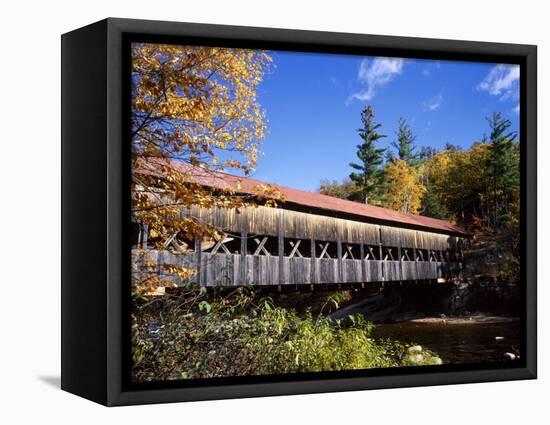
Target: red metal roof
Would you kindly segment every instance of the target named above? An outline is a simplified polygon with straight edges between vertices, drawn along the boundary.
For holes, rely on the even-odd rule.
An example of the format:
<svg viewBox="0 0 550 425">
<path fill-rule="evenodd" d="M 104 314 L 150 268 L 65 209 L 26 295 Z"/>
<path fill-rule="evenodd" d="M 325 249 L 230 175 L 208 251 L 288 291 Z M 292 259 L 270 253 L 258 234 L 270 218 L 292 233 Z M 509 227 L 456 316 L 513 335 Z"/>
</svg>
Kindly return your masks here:
<svg viewBox="0 0 550 425">
<path fill-rule="evenodd" d="M 269 184 L 280 191 L 284 195 L 285 201 L 303 206 L 334 212 L 346 213 L 371 219 L 384 221 L 396 225 L 406 225 L 424 229 L 424 230 L 457 235 L 468 237 L 472 235 L 460 227 L 446 221 L 413 214 L 400 212 L 376 206 L 341 199 L 329 196 L 264 182 L 248 177 L 241 177 L 218 171 L 214 172 L 200 169 L 195 169 L 192 174 L 194 183 L 221 189 L 232 189 L 238 192 L 250 194 L 256 193 L 253 188 L 262 185 Z M 191 166 L 174 160 L 171 165 L 185 173 L 190 172 Z"/>
</svg>

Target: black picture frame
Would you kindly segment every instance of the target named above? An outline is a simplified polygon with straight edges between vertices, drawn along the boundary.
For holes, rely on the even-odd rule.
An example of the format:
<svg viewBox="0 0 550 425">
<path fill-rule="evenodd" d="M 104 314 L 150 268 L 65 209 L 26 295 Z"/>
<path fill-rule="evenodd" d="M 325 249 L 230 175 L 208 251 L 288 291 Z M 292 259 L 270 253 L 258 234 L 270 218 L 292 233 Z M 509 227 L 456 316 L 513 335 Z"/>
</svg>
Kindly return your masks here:
<svg viewBox="0 0 550 425">
<path fill-rule="evenodd" d="M 307 31 L 109 18 L 62 35 L 62 389 L 108 406 L 137 404 L 390 388 L 527 379 L 535 379 L 537 375 L 536 285 L 537 239 L 536 208 L 537 72 L 537 46 L 524 45 Z M 259 378 L 214 380 L 207 384 L 185 384 L 179 381 L 158 385 L 132 385 L 128 379 L 129 345 L 129 315 L 127 302 L 129 291 L 129 144 L 128 137 L 129 79 L 127 75 L 129 59 L 128 43 L 133 40 L 142 40 L 283 50 L 338 53 L 520 64 L 521 211 L 522 295 L 522 360 L 509 366 L 484 364 L 456 367 L 452 365 L 376 370 L 360 373 L 345 372 Z"/>
</svg>

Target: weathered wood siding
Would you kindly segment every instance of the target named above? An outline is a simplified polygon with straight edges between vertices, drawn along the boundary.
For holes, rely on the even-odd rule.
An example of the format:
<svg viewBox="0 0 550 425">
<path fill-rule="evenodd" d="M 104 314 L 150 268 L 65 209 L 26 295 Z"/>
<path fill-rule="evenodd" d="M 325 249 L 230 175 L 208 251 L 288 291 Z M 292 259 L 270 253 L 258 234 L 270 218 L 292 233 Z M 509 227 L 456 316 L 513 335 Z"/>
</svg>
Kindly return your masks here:
<svg viewBox="0 0 550 425">
<path fill-rule="evenodd" d="M 246 285 L 272 285 L 279 281 L 279 270 L 278 257 L 268 256 L 246 256 L 247 263 L 246 266 Z"/>
<path fill-rule="evenodd" d="M 270 208 L 259 206 L 255 208 L 243 208 L 239 214 L 235 209 L 214 208 L 210 209 L 194 207 L 182 208 L 181 215 L 185 217 L 194 217 L 205 223 L 232 233 L 240 233 L 243 229 L 239 220 L 240 215 L 246 211 L 247 217 L 245 229 L 248 233 L 253 234 L 272 236 L 278 236 L 278 227 L 280 220 L 284 229 L 284 236 L 288 238 L 303 239 L 309 239 L 313 238 L 317 240 L 335 241 L 339 235 L 343 242 L 354 243 L 362 243 L 376 245 L 380 244 L 379 226 L 372 224 L 299 212 L 277 208 Z"/>
<path fill-rule="evenodd" d="M 442 234 L 433 233 L 421 231 L 416 231 L 417 248 L 425 249 L 444 250 L 452 248 L 451 242 L 456 239 L 451 236 Z"/>
<path fill-rule="evenodd" d="M 325 259 L 316 259 L 316 269 L 318 272 L 318 283 L 327 283 L 338 282 L 338 264 L 337 260 Z"/>
<path fill-rule="evenodd" d="M 179 266 L 196 269 L 197 273 L 195 280 L 204 286 L 277 285 L 296 284 L 320 284 L 428 280 L 459 275 L 461 268 L 460 262 L 441 262 L 442 255 L 429 255 L 427 250 L 442 252 L 449 250 L 460 251 L 461 240 L 455 236 L 367 223 L 276 208 L 257 207 L 243 209 L 239 212 L 233 209 L 191 207 L 181 210 L 181 215 L 194 217 L 204 223 L 220 228 L 240 244 L 231 249 L 231 255 L 228 250 L 212 253 L 203 251 L 199 242 L 195 247 L 198 252 L 177 255 L 165 250 L 134 250 L 137 277 L 155 274 L 161 279 L 170 279 L 178 285 L 184 284 L 178 277 L 170 274 L 165 265 Z M 267 237 L 277 238 L 268 255 L 263 255 L 257 248 L 258 240 Z M 287 252 L 284 248 L 297 241 L 303 241 L 302 246 L 309 243 L 310 249 L 300 248 L 299 254 Z M 332 245 L 331 258 L 323 257 L 321 252 L 328 242 Z M 388 247 L 391 255 L 382 254 L 382 247 Z M 423 255 L 414 255 L 422 250 Z"/>
<path fill-rule="evenodd" d="M 401 275 L 401 266 L 399 261 L 383 261 L 384 273 L 384 281 L 398 281 L 402 280 Z"/>
<path fill-rule="evenodd" d="M 416 246 L 416 231 L 412 230 L 393 227 L 385 226 L 380 226 L 381 233 L 382 239 L 381 241 L 382 245 L 390 247 L 407 247 L 412 248 Z"/>
<path fill-rule="evenodd" d="M 366 268 L 366 277 L 365 282 L 380 282 L 384 280 L 383 271 L 383 261 L 364 261 Z"/>
<path fill-rule="evenodd" d="M 367 281 L 365 276 L 363 278 L 363 273 L 362 260 L 352 260 L 346 259 L 342 261 L 343 277 L 342 282 L 363 282 Z"/>
<path fill-rule="evenodd" d="M 201 221 L 229 232 L 240 233 L 243 228 L 239 219 L 242 213 L 246 210 L 247 217 L 245 229 L 248 233 L 273 236 L 278 236 L 278 228 L 281 214 L 285 237 L 300 239 L 312 239 L 327 241 L 336 241 L 338 236 L 342 242 L 375 245 L 381 244 L 392 247 L 404 247 L 442 250 L 449 249 L 457 249 L 459 237 L 442 234 L 367 223 L 276 208 L 259 207 L 242 209 L 240 214 L 236 209 L 214 208 L 209 209 L 193 206 L 189 208 L 181 208 L 181 215 L 196 217 Z"/>
<path fill-rule="evenodd" d="M 418 274 L 418 269 L 417 264 L 419 263 L 412 261 L 405 261 L 401 262 L 401 280 L 406 281 L 411 280 L 415 280 L 419 279 Z"/>
<path fill-rule="evenodd" d="M 283 265 L 284 273 L 282 283 L 285 284 L 306 284 L 311 283 L 311 263 L 310 259 L 306 258 L 293 258 L 283 257 Z"/>
<path fill-rule="evenodd" d="M 246 256 L 244 267 L 241 254 L 214 254 L 202 253 L 201 258 L 201 266 L 194 280 L 204 286 L 227 286 L 297 284 L 321 284 L 432 280 L 444 277 L 457 276 L 461 267 L 460 263 L 396 261 L 364 260 L 342 260 L 342 276 L 340 277 L 338 259 L 319 259 L 301 258 L 283 258 L 283 277 L 279 278 L 279 258 L 274 256 Z M 171 265 L 197 269 L 196 254 L 175 255 L 166 251 L 140 251 L 137 255 L 135 276 L 146 276 L 155 273 L 162 281 L 167 279 L 179 286 L 186 284 L 175 275 L 169 273 L 164 266 Z M 312 272 L 313 261 L 316 271 Z"/>
</svg>

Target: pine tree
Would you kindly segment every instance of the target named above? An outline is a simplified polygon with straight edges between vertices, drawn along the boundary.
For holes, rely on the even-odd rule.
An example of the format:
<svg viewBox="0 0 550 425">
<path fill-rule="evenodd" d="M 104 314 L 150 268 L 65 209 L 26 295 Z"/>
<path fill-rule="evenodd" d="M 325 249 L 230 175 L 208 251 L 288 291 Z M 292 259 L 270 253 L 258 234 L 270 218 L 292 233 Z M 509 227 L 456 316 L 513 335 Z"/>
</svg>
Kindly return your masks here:
<svg viewBox="0 0 550 425">
<path fill-rule="evenodd" d="M 460 146 L 452 144 L 453 143 L 447 142 L 446 143 L 444 149 L 448 151 L 455 152 L 461 151 L 462 149 Z"/>
<path fill-rule="evenodd" d="M 434 148 L 430 146 L 422 146 L 418 155 L 418 156 L 421 161 L 424 161 L 431 158 L 437 154 L 437 150 Z"/>
<path fill-rule="evenodd" d="M 376 148 L 376 141 L 387 136 L 376 132 L 382 125 L 374 121 L 374 115 L 372 107 L 370 105 L 363 109 L 361 114 L 362 128 L 358 129 L 358 133 L 362 140 L 361 144 L 357 145 L 357 156 L 360 161 L 359 163 L 350 163 L 349 165 L 357 171 L 350 174 L 350 178 L 358 186 L 362 201 L 368 203 L 374 199 L 379 194 L 383 179 L 383 171 L 380 166 L 383 162 L 383 156 L 386 148 Z"/>
<path fill-rule="evenodd" d="M 391 145 L 396 149 L 396 156 L 392 152 L 388 158 L 393 161 L 397 159 L 405 161 L 409 165 L 416 166 L 419 158 L 419 154 L 415 152 L 416 148 L 414 144 L 416 137 L 404 118 L 400 118 L 398 124 L 397 140 L 392 142 Z"/>
<path fill-rule="evenodd" d="M 508 213 L 509 205 L 512 201 L 514 189 L 519 188 L 519 171 L 515 140 L 517 136 L 517 132 L 508 130 L 511 125 L 510 120 L 503 118 L 500 113 L 494 113 L 488 120 L 491 131 L 489 139 L 489 156 L 487 160 L 487 167 L 490 178 L 490 183 L 489 192 L 491 197 L 490 202 L 491 213 L 494 227 L 498 227 L 502 217 Z"/>
</svg>

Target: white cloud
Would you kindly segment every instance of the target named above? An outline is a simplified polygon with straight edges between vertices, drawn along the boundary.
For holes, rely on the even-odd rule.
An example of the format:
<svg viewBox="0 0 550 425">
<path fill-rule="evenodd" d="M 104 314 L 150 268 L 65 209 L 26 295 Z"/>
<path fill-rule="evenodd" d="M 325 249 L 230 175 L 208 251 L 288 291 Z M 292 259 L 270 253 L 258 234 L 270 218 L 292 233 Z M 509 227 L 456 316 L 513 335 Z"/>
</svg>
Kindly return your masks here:
<svg viewBox="0 0 550 425">
<path fill-rule="evenodd" d="M 520 110 L 520 106 L 518 103 L 517 106 L 513 108 L 513 112 L 517 114 L 519 114 Z"/>
<path fill-rule="evenodd" d="M 494 96 L 499 96 L 502 101 L 509 98 L 515 99 L 519 99 L 519 86 L 520 70 L 519 65 L 506 65 L 500 64 L 493 67 L 486 77 L 481 81 L 477 87 L 477 90 L 485 91 Z"/>
<path fill-rule="evenodd" d="M 443 102 L 443 94 L 439 94 L 429 99 L 423 103 L 424 109 L 426 111 L 434 111 L 440 108 Z"/>
<path fill-rule="evenodd" d="M 375 96 L 377 89 L 387 84 L 396 76 L 402 73 L 404 59 L 398 58 L 384 58 L 380 57 L 372 60 L 368 59 L 363 59 L 360 64 L 358 74 L 358 79 L 360 83 L 366 86 L 365 88 L 356 92 L 350 96 L 349 101 L 356 99 L 360 101 L 369 101 Z"/>
<path fill-rule="evenodd" d="M 434 68 L 439 70 L 441 66 L 441 62 L 439 61 L 431 61 L 426 65 L 425 65 L 421 72 L 423 76 L 427 77 L 431 76 L 433 67 Z"/>
</svg>

